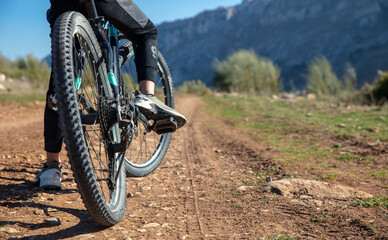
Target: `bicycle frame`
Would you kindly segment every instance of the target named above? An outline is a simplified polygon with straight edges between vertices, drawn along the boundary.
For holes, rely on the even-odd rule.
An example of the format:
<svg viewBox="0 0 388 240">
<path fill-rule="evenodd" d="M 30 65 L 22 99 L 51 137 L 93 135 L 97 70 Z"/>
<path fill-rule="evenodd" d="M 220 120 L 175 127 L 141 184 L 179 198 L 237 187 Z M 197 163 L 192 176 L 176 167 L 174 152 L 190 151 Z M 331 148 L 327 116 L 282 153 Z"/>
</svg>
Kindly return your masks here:
<svg viewBox="0 0 388 240">
<path fill-rule="evenodd" d="M 94 0 L 85 0 L 86 9 L 88 14 L 89 21 L 91 24 L 94 30 L 99 42 L 102 43 L 103 56 L 107 64 L 107 68 L 108 78 L 114 94 L 115 99 L 119 105 L 119 90 L 118 83 L 117 79 L 120 79 L 120 71 L 118 51 L 118 32 L 116 28 L 108 22 L 105 22 L 104 18 L 99 16 L 98 15 Z M 108 39 L 104 36 L 103 29 L 108 27 Z"/>
</svg>

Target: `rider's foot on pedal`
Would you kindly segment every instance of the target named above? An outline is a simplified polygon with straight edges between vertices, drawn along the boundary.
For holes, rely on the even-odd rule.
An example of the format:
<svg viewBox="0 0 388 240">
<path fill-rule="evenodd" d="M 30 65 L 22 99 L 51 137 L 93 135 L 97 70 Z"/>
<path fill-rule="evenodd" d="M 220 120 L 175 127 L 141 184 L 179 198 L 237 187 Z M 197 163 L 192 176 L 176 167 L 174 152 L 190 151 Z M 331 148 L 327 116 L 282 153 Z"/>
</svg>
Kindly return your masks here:
<svg viewBox="0 0 388 240">
<path fill-rule="evenodd" d="M 42 169 L 37 175 L 34 181 L 33 182 L 34 186 L 39 187 L 46 190 L 60 190 L 62 189 L 61 184 L 61 167 L 60 167 L 58 162 L 54 160 L 48 167 L 45 163 Z"/>
<path fill-rule="evenodd" d="M 176 120 L 177 124 L 177 128 L 179 128 L 186 124 L 187 120 L 184 116 L 175 110 L 167 106 L 154 95 L 152 94 L 142 94 L 138 89 L 135 93 L 135 104 L 139 109 L 142 114 L 149 120 L 156 120 L 168 118 L 172 117 Z"/>
</svg>

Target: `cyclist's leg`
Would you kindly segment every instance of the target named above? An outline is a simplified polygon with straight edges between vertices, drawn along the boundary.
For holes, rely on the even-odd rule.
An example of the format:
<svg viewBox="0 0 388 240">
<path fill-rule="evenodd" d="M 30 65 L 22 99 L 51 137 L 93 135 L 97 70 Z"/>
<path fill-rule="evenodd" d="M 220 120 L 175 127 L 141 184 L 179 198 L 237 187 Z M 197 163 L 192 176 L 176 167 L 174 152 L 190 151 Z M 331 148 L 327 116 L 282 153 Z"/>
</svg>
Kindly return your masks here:
<svg viewBox="0 0 388 240">
<path fill-rule="evenodd" d="M 46 152 L 46 161 L 41 171 L 37 175 L 33 182 L 35 186 L 40 187 L 46 189 L 61 189 L 61 169 L 60 164 L 59 153 L 62 147 L 62 135 L 58 125 L 58 115 L 56 111 L 54 111 L 48 107 L 48 100 L 50 95 L 54 94 L 53 75 L 51 73 L 49 87 L 46 96 L 46 103 L 44 115 L 44 148 Z"/>
<path fill-rule="evenodd" d="M 48 103 L 49 96 L 54 94 L 53 75 L 52 73 L 50 77 L 49 87 L 46 96 L 46 103 L 44 115 L 44 148 L 47 154 L 47 162 L 48 166 L 52 161 L 59 161 L 59 153 L 62 147 L 62 135 L 58 125 L 58 116 L 57 112 L 49 108 Z"/>
<path fill-rule="evenodd" d="M 157 31 L 155 26 L 148 18 L 132 0 L 96 0 L 96 6 L 99 14 L 105 17 L 131 40 L 134 44 L 135 55 L 136 57 L 135 61 L 139 82 L 142 82 L 140 85 L 142 93 L 153 94 L 153 87 L 148 87 L 153 84 L 153 82 L 156 76 L 157 62 Z M 142 81 L 148 79 L 148 84 Z"/>
<path fill-rule="evenodd" d="M 59 152 L 61 151 L 63 139 L 61 132 L 58 125 L 58 116 L 57 112 L 49 108 L 48 104 L 49 96 L 54 95 L 54 83 L 53 75 L 51 72 L 49 86 L 46 96 L 46 103 L 44 115 L 44 140 L 45 144 L 44 148 L 46 152 L 46 157 L 47 159 L 45 164 L 49 166 L 52 162 L 56 161 L 60 162 L 59 156 Z M 47 20 L 50 24 L 51 29 L 54 24 L 56 19 L 64 12 L 73 10 L 78 11 L 86 11 L 83 5 L 77 0 L 69 0 L 65 1 L 55 0 L 50 0 L 51 5 L 49 10 L 47 12 Z"/>
</svg>

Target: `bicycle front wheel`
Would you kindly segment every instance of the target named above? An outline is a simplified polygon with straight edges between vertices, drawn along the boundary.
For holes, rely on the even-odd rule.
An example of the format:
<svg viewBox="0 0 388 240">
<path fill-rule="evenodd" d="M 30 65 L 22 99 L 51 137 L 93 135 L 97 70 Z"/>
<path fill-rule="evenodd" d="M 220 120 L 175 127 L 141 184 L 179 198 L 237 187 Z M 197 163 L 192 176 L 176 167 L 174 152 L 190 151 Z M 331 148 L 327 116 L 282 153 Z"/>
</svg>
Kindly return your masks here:
<svg viewBox="0 0 388 240">
<path fill-rule="evenodd" d="M 58 112 L 61 126 L 70 162 L 78 188 L 89 213 L 98 224 L 105 226 L 111 226 L 117 223 L 123 218 L 126 204 L 126 185 L 124 168 L 118 164 L 117 154 L 112 154 L 109 148 L 110 140 L 100 123 L 105 99 L 112 98 L 113 94 L 107 78 L 106 69 L 98 42 L 88 21 L 82 14 L 75 12 L 68 12 L 61 15 L 56 21 L 52 38 L 52 54 L 55 89 L 58 101 Z"/>
<path fill-rule="evenodd" d="M 142 123 L 136 121 L 136 133 L 129 147 L 125 153 L 125 169 L 128 176 L 133 177 L 143 177 L 153 172 L 160 164 L 164 158 L 168 149 L 171 139 L 171 133 L 167 133 L 159 135 L 152 131 L 148 133 Z M 174 108 L 174 96 L 172 78 L 167 64 L 160 51 L 158 54 L 158 64 L 157 75 L 155 81 L 155 95 L 169 107 Z M 134 51 L 131 42 L 127 40 L 119 49 L 121 69 L 121 83 L 132 92 L 136 91 L 138 81 L 136 73 L 136 68 L 134 62 Z"/>
</svg>

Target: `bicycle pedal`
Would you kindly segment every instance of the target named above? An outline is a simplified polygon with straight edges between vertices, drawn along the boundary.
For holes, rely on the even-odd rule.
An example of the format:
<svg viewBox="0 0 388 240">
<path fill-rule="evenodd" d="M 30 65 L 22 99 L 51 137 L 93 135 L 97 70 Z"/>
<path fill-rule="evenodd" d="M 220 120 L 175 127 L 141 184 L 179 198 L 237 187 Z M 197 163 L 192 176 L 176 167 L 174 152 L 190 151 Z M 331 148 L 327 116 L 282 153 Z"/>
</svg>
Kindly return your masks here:
<svg viewBox="0 0 388 240">
<path fill-rule="evenodd" d="M 162 119 L 156 120 L 153 126 L 153 130 L 158 134 L 171 133 L 176 131 L 177 127 L 177 123 L 175 119 L 171 117 L 167 119 Z"/>
</svg>

